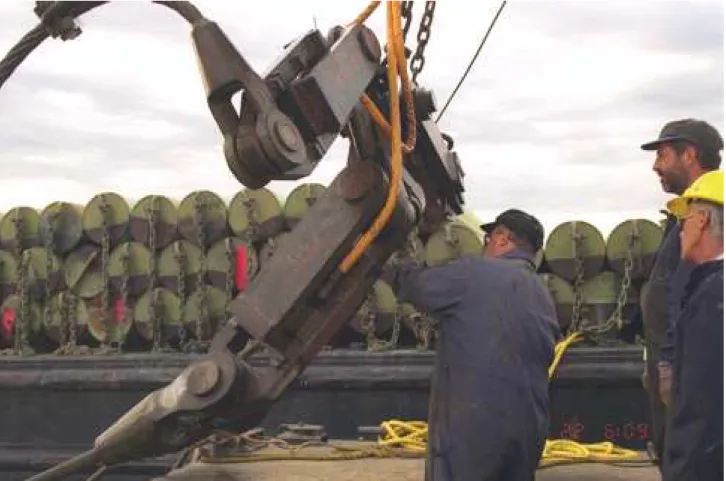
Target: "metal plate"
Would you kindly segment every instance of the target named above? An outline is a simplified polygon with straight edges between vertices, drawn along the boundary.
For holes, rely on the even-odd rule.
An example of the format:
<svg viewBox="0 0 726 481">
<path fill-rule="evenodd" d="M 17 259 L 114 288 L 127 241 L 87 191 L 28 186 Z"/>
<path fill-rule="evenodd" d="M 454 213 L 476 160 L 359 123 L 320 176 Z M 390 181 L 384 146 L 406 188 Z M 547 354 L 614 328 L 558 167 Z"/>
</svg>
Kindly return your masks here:
<svg viewBox="0 0 726 481">
<path fill-rule="evenodd" d="M 425 261 L 428 266 L 436 266 L 466 255 L 481 255 L 483 247 L 483 235 L 478 232 L 466 223 L 457 220 L 446 223 L 429 237 L 425 246 Z"/>
<path fill-rule="evenodd" d="M 83 227 L 82 223 L 83 211 L 82 206 L 66 202 L 58 201 L 50 204 L 44 208 L 40 215 L 41 219 L 40 230 L 42 239 L 46 242 L 51 229 L 53 233 L 51 242 L 55 253 L 61 255 L 68 253 L 80 243 L 83 237 Z"/>
<path fill-rule="evenodd" d="M 548 267 L 553 273 L 566 280 L 572 281 L 576 278 L 575 247 L 575 235 L 582 236 L 582 250 L 581 255 L 584 262 L 584 279 L 590 279 L 602 270 L 605 264 L 605 242 L 603 236 L 594 225 L 581 221 L 572 221 L 560 224 L 549 235 L 545 245 L 545 257 Z"/>
<path fill-rule="evenodd" d="M 296 187 L 288 196 L 285 202 L 284 211 L 285 222 L 289 230 L 293 229 L 297 224 L 307 213 L 310 207 L 325 193 L 327 188 L 323 184 L 315 183 L 305 183 Z"/>
<path fill-rule="evenodd" d="M 101 268 L 101 248 L 92 244 L 83 244 L 75 249 L 65 258 L 62 271 L 65 284 L 73 293 L 85 299 L 89 299 L 95 297 L 101 293 L 104 289 Z"/>
<path fill-rule="evenodd" d="M 152 321 L 154 314 L 158 314 L 161 325 L 161 341 L 165 343 L 177 342 L 179 338 L 179 330 L 182 326 L 181 319 L 181 303 L 178 297 L 172 291 L 162 288 L 155 288 L 158 303 L 155 313 L 152 313 L 150 309 L 151 297 L 151 292 L 148 291 L 141 295 L 135 303 L 134 310 L 134 320 L 137 331 L 141 337 L 148 341 L 152 341 L 154 335 L 153 331 L 154 327 Z"/>
<path fill-rule="evenodd" d="M 632 219 L 621 223 L 609 234 L 606 245 L 606 252 L 608 263 L 611 269 L 621 275 L 624 273 L 625 260 L 629 249 L 631 250 L 634 263 L 631 273 L 631 279 L 643 279 L 647 277 L 654 262 L 656 253 L 661 243 L 663 236 L 663 231 L 659 225 L 646 219 Z"/>
<path fill-rule="evenodd" d="M 284 227 L 283 211 L 280 199 L 271 191 L 265 188 L 258 189 L 244 189 L 236 194 L 229 205 L 229 225 L 235 236 L 248 240 L 253 243 L 261 242 L 280 233 Z"/>
<path fill-rule="evenodd" d="M 180 234 L 187 240 L 198 246 L 206 248 L 227 235 L 229 231 L 228 226 L 228 216 L 227 207 L 223 200 L 216 194 L 210 191 L 195 191 L 186 196 L 182 201 L 178 209 Z M 196 224 L 198 219 L 201 227 Z"/>
<path fill-rule="evenodd" d="M 155 195 L 149 195 L 138 201 L 131 210 L 129 225 L 130 234 L 132 239 L 149 247 L 150 237 L 149 238 L 150 227 L 150 209 L 155 208 L 157 212 L 154 228 L 155 237 L 154 241 L 155 245 L 155 250 L 164 248 L 177 238 L 178 230 L 178 217 L 177 206 L 167 197 Z"/>
<path fill-rule="evenodd" d="M 106 192 L 94 196 L 86 205 L 83 212 L 82 223 L 84 231 L 90 240 L 100 245 L 102 242 L 104 220 L 107 226 L 110 244 L 114 246 L 121 242 L 128 234 L 129 211 L 129 207 L 125 199 L 116 193 Z M 102 211 L 105 203 L 107 210 L 105 217 Z"/>
<path fill-rule="evenodd" d="M 196 284 L 201 267 L 201 259 L 202 253 L 201 249 L 192 243 L 186 240 L 177 240 L 162 250 L 157 263 L 157 275 L 161 285 L 175 293 L 179 293 L 180 287 L 189 292 Z M 179 286 L 180 272 L 180 268 L 185 282 L 183 286 Z"/>
<path fill-rule="evenodd" d="M 42 245 L 42 240 L 40 236 L 40 215 L 34 208 L 22 207 L 16 207 L 7 212 L 0 222 L 0 248 L 13 252 L 19 247 L 22 249 L 27 249 L 31 247 Z M 16 238 L 18 234 L 16 227 L 18 221 L 22 223 L 22 234 L 19 246 Z"/>
<path fill-rule="evenodd" d="M 248 278 L 251 279 L 257 274 L 259 267 L 259 263 L 257 251 L 247 242 L 243 239 L 234 237 L 228 237 L 217 242 L 208 250 L 206 257 L 206 280 L 212 285 L 221 289 L 226 289 L 228 280 L 233 287 L 232 291 L 232 295 L 236 295 L 237 292 L 235 279 L 237 256 L 237 248 L 241 247 L 245 247 L 247 252 L 247 260 L 246 269 Z M 228 243 L 230 251 L 228 253 Z M 231 279 L 227 278 L 231 275 Z"/>
</svg>

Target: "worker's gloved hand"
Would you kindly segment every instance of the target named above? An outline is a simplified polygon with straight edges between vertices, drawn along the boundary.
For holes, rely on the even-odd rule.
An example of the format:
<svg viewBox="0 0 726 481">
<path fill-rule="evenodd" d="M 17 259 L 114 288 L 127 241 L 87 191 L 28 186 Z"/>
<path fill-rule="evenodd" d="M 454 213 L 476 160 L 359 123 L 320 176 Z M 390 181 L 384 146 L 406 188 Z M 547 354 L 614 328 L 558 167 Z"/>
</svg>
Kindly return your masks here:
<svg viewBox="0 0 726 481">
<path fill-rule="evenodd" d="M 659 394 L 663 403 L 668 407 L 670 407 L 672 378 L 672 367 L 670 363 L 664 362 L 659 362 L 658 366 L 659 376 Z"/>
</svg>

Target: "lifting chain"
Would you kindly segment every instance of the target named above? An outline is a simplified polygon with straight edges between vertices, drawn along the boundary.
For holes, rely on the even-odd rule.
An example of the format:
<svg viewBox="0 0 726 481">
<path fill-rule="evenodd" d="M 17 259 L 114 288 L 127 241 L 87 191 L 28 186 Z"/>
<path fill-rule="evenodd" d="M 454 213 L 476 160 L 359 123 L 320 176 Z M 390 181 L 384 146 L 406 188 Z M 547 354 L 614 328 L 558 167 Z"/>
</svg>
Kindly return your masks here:
<svg viewBox="0 0 726 481">
<path fill-rule="evenodd" d="M 232 238 L 229 237 L 225 239 L 225 252 L 227 263 L 227 268 L 225 286 L 225 290 L 227 302 L 228 304 L 233 297 L 235 286 L 236 262 L 236 257 L 235 250 L 233 245 Z"/>
<path fill-rule="evenodd" d="M 243 203 L 248 222 L 248 226 L 245 232 L 245 236 L 250 243 L 256 238 L 259 232 L 260 224 L 258 219 L 256 210 L 257 206 L 257 200 L 247 195 L 244 196 Z"/>
<path fill-rule="evenodd" d="M 403 37 L 405 42 L 408 32 L 411 25 L 412 19 L 412 15 L 413 1 L 403 1 L 401 7 L 401 16 L 404 21 L 403 30 Z"/>
<path fill-rule="evenodd" d="M 199 274 L 197 277 L 196 288 L 199 298 L 199 315 L 196 320 L 195 331 L 197 348 L 204 346 L 203 339 L 203 327 L 208 324 L 207 301 L 207 294 L 204 281 L 206 270 L 206 239 L 204 229 L 204 223 L 208 206 L 203 197 L 206 193 L 201 193 L 195 197 L 194 204 L 194 223 L 196 228 L 197 242 L 199 244 L 201 253 Z"/>
<path fill-rule="evenodd" d="M 105 195 L 100 196 L 100 208 L 102 227 L 101 240 L 101 255 L 102 291 L 102 301 L 103 323 L 104 329 L 106 334 L 101 341 L 100 352 L 107 352 L 109 348 L 107 341 L 111 331 L 112 320 L 111 316 L 110 285 L 108 270 L 109 265 L 110 247 L 109 221 L 108 216 L 110 208 Z"/>
<path fill-rule="evenodd" d="M 427 315 L 416 310 L 408 317 L 413 327 L 414 334 L 417 340 L 416 348 L 420 350 L 428 350 L 430 347 L 432 342 L 436 336 L 436 323 Z"/>
<path fill-rule="evenodd" d="M 186 301 L 186 269 L 185 269 L 187 258 L 184 249 L 183 241 L 178 241 L 174 243 L 174 257 L 178 267 L 177 274 L 177 293 L 182 311 L 182 321 L 183 319 L 183 314 Z M 183 322 L 179 325 L 178 333 L 180 346 L 183 346 L 186 342 L 186 329 Z"/>
<path fill-rule="evenodd" d="M 46 252 L 46 273 L 44 283 L 44 298 L 43 321 L 44 325 L 48 326 L 52 322 L 53 308 L 51 286 L 50 280 L 51 275 L 55 273 L 53 260 L 54 250 L 54 243 L 56 214 L 50 213 L 47 219 L 47 229 L 46 236 L 44 240 L 44 245 Z M 68 318 L 61 318 L 61 333 L 65 332 L 67 329 Z M 63 345 L 65 340 L 61 339 Z"/>
<path fill-rule="evenodd" d="M 133 315 L 129 306 L 129 301 L 128 284 L 130 275 L 129 271 L 130 261 L 130 255 L 131 242 L 125 243 L 123 252 L 121 258 L 122 270 L 122 274 L 120 290 L 121 314 L 121 318 L 117 320 L 117 328 L 119 323 L 123 333 L 125 326 L 131 323 Z M 119 339 L 115 350 L 119 352 L 121 351 L 126 337 L 122 335 Z"/>
<path fill-rule="evenodd" d="M 147 243 L 150 251 L 148 270 L 149 274 L 148 285 L 147 289 L 149 300 L 147 316 L 152 326 L 152 352 L 156 353 L 161 351 L 163 321 L 160 310 L 159 293 L 156 289 L 157 285 L 157 272 L 155 259 L 156 251 L 156 230 L 159 213 L 158 199 L 155 195 L 150 198 L 149 206 L 146 210 L 146 214 L 148 225 L 148 236 Z"/>
<path fill-rule="evenodd" d="M 434 17 L 434 13 L 436 6 L 436 1 L 426 1 L 425 10 L 420 23 L 417 38 L 417 47 L 415 52 L 411 59 L 410 66 L 412 74 L 412 82 L 417 86 L 417 78 L 425 64 L 424 52 L 431 35 L 431 27 Z"/>
<path fill-rule="evenodd" d="M 16 315 L 16 319 L 14 323 L 14 345 L 13 350 L 15 354 L 22 355 L 32 353 L 28 340 L 30 325 L 29 313 L 28 282 L 27 275 L 29 268 L 29 257 L 24 250 L 25 226 L 20 213 L 20 209 L 16 209 L 13 221 L 15 228 L 15 250 L 14 254 L 17 261 L 16 282 L 16 291 L 20 302 L 19 311 Z"/>
<path fill-rule="evenodd" d="M 583 253 L 584 235 L 577 230 L 577 221 L 571 222 L 571 234 L 573 242 L 575 268 L 574 289 L 574 300 L 573 305 L 572 320 L 567 333 L 574 333 L 580 328 L 581 320 L 581 315 L 583 299 L 582 290 L 584 282 L 584 277 L 585 273 Z"/>
</svg>

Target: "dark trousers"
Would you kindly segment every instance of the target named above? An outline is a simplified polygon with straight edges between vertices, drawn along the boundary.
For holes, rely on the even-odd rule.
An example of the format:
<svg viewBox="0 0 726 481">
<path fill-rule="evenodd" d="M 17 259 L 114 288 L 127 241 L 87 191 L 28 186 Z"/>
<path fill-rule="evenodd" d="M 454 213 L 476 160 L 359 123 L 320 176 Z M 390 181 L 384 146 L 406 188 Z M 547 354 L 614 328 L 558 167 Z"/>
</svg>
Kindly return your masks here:
<svg viewBox="0 0 726 481">
<path fill-rule="evenodd" d="M 657 459 L 656 463 L 660 466 L 662 461 L 665 442 L 666 430 L 666 407 L 662 401 L 659 392 L 659 375 L 658 364 L 660 353 L 660 346 L 651 342 L 646 343 L 647 370 L 649 381 L 647 392 L 649 400 L 651 415 L 651 438 Z"/>
</svg>

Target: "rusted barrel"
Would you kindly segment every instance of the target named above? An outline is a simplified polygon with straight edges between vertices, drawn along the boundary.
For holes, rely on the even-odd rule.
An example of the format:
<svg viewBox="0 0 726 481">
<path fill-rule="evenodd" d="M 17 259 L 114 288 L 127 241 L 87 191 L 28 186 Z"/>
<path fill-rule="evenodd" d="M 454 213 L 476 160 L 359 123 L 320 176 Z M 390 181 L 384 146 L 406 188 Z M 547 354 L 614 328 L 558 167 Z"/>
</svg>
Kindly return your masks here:
<svg viewBox="0 0 726 481">
<path fill-rule="evenodd" d="M 172 291 L 162 288 L 157 288 L 153 291 L 147 291 L 136 300 L 134 310 L 134 321 L 137 332 L 144 341 L 151 342 L 158 341 L 160 346 L 178 344 L 180 337 L 180 331 L 183 327 L 181 320 L 182 307 L 179 299 Z M 152 297 L 154 301 L 152 306 Z"/>
<path fill-rule="evenodd" d="M 305 183 L 296 187 L 287 197 L 284 207 L 284 216 L 287 227 L 291 230 L 298 224 L 307 213 L 311 206 L 320 198 L 324 195 L 327 189 L 324 185 L 317 183 Z"/>
<path fill-rule="evenodd" d="M 0 222 L 0 248 L 14 253 L 19 249 L 23 250 L 42 245 L 42 240 L 40 232 L 40 214 L 33 208 L 21 206 L 13 208 L 6 213 Z"/>
<path fill-rule="evenodd" d="M 155 195 L 150 195 L 144 197 L 133 206 L 130 215 L 129 227 L 131 238 L 135 241 L 143 244 L 154 251 L 165 247 L 175 240 L 178 232 L 178 214 L 176 205 L 167 197 Z"/>
<path fill-rule="evenodd" d="M 436 337 L 436 326 L 435 321 L 425 314 L 421 312 L 409 303 L 402 303 L 400 307 L 401 313 L 401 321 L 407 332 L 410 332 L 412 337 L 415 339 L 416 347 L 420 349 L 427 349 L 432 348 Z"/>
<path fill-rule="evenodd" d="M 180 299 L 185 300 L 190 292 L 195 289 L 200 274 L 202 253 L 201 249 L 192 243 L 186 240 L 177 240 L 162 250 L 157 262 L 157 272 L 159 283 L 164 287 L 175 293 Z"/>
<path fill-rule="evenodd" d="M 611 334 L 616 332 L 632 321 L 638 304 L 639 298 L 637 289 L 631 284 L 624 292 L 623 305 L 619 306 L 619 297 L 623 288 L 623 279 L 610 271 L 604 271 L 584 283 L 582 292 L 583 304 L 581 317 L 583 326 L 587 328 L 604 326 L 609 319 L 615 320 L 614 314 L 616 309 L 620 309 L 621 318 L 606 332 Z"/>
<path fill-rule="evenodd" d="M 141 243 L 132 241 L 122 243 L 112 251 L 109 259 L 108 272 L 110 284 L 116 293 L 123 295 L 125 291 L 130 296 L 138 296 L 148 289 L 150 277 L 152 257 L 148 248 Z"/>
<path fill-rule="evenodd" d="M 263 241 L 280 233 L 284 227 L 283 209 L 280 201 L 273 192 L 265 188 L 258 189 L 245 189 L 237 193 L 230 202 L 229 211 L 229 225 L 234 235 L 255 244 Z"/>
<path fill-rule="evenodd" d="M 90 299 L 95 297 L 102 293 L 104 288 L 103 281 L 101 247 L 91 244 L 83 244 L 71 252 L 64 260 L 62 270 L 63 277 L 66 287 L 73 293 L 85 299 Z"/>
<path fill-rule="evenodd" d="M 216 332 L 220 324 L 226 321 L 227 315 L 226 311 L 227 303 L 227 297 L 224 290 L 209 285 L 205 285 L 200 289 L 193 291 L 189 296 L 183 306 L 182 315 L 182 321 L 191 338 L 204 341 L 209 340 Z"/>
<path fill-rule="evenodd" d="M 89 316 L 85 301 L 81 298 L 68 292 L 61 292 L 52 297 L 50 306 L 43 317 L 43 328 L 46 335 L 58 345 L 64 345 L 70 342 L 81 344 L 87 342 L 89 337 L 88 332 L 88 320 Z"/>
<path fill-rule="evenodd" d="M 192 192 L 183 199 L 178 209 L 179 231 L 184 238 L 196 245 L 205 249 L 228 234 L 228 212 L 226 204 L 218 195 L 210 191 L 203 190 Z"/>
<path fill-rule="evenodd" d="M 572 221 L 558 225 L 550 234 L 545 245 L 545 258 L 550 270 L 559 277 L 571 282 L 575 280 L 581 261 L 582 267 L 583 279 L 590 279 L 603 270 L 605 262 L 605 242 L 602 235 L 597 228 L 587 222 L 579 221 Z"/>
<path fill-rule="evenodd" d="M 41 219 L 40 228 L 41 236 L 44 242 L 46 248 L 52 246 L 53 252 L 59 255 L 64 255 L 68 253 L 80 243 L 83 237 L 83 226 L 82 222 L 83 212 L 83 206 L 66 202 L 58 201 L 50 204 L 44 208 L 40 215 Z"/>
<path fill-rule="evenodd" d="M 83 212 L 82 222 L 84 231 L 87 237 L 96 244 L 103 245 L 104 232 L 108 235 L 109 248 L 117 245 L 127 238 L 128 233 L 129 213 L 129 207 L 125 199 L 116 193 L 106 192 L 94 196 L 86 205 Z"/>
<path fill-rule="evenodd" d="M 17 263 L 15 257 L 9 252 L 0 249 L 0 303 L 7 296 L 15 292 L 15 287 L 17 279 Z"/>
<path fill-rule="evenodd" d="M 228 237 L 215 243 L 206 254 L 206 279 L 209 284 L 229 292 L 230 296 L 234 296 L 241 289 L 245 289 L 250 280 L 254 278 L 259 268 L 259 264 L 257 251 L 245 239 L 234 237 Z"/>
<path fill-rule="evenodd" d="M 551 273 L 542 273 L 540 276 L 548 290 L 555 306 L 559 324 L 563 331 L 567 329 L 571 324 L 573 315 L 573 309 L 575 298 L 574 290 L 571 284 L 565 280 Z"/>
<path fill-rule="evenodd" d="M 61 286 L 62 272 L 62 267 L 60 258 L 43 247 L 33 247 L 24 251 L 21 270 L 28 293 L 33 299 L 41 299 L 45 297 L 47 292 L 53 293 Z"/>
<path fill-rule="evenodd" d="M 479 230 L 473 228 L 466 223 L 458 220 L 455 220 L 445 223 L 435 232 L 428 239 L 425 246 L 425 261 L 428 266 L 434 266 L 442 264 L 466 255 L 481 255 L 483 244 L 483 233 Z"/>
<path fill-rule="evenodd" d="M 116 345 L 125 343 L 129 337 L 129 333 L 133 324 L 131 308 L 129 305 L 125 305 L 120 298 L 109 297 L 109 301 L 110 305 L 108 311 L 104 307 L 104 296 L 102 295 L 86 301 L 88 316 L 88 330 L 90 335 L 99 343 L 111 345 Z"/>
<path fill-rule="evenodd" d="M 18 332 L 18 330 L 22 331 L 24 337 L 27 342 L 32 345 L 36 345 L 42 341 L 42 334 L 43 310 L 40 303 L 26 297 L 25 303 L 21 303 L 21 296 L 17 295 L 9 295 L 0 306 L 0 327 L 5 345 L 12 346 L 15 340 L 15 336 Z"/>
<path fill-rule="evenodd" d="M 284 232 L 272 238 L 266 239 L 264 243 L 260 248 L 259 253 L 259 266 L 260 270 L 264 269 L 272 257 L 277 251 L 285 240 L 289 235 L 289 232 Z"/>
<path fill-rule="evenodd" d="M 663 232 L 659 225 L 646 219 L 631 219 L 621 223 L 609 234 L 606 245 L 606 254 L 608 263 L 611 269 L 619 274 L 624 275 L 626 265 L 630 266 L 629 273 L 632 280 L 640 280 L 646 278 L 650 272 L 652 266 L 663 236 Z"/>
<path fill-rule="evenodd" d="M 390 286 L 382 280 L 377 280 L 368 296 L 357 313 L 350 321 L 350 327 L 357 332 L 364 335 L 371 333 L 380 336 L 390 331 L 394 323 L 398 307 L 398 302 L 394 293 Z"/>
</svg>

